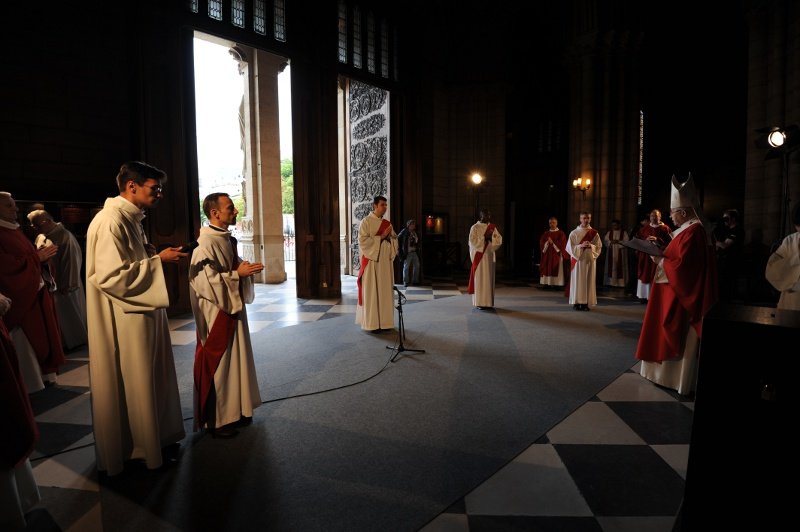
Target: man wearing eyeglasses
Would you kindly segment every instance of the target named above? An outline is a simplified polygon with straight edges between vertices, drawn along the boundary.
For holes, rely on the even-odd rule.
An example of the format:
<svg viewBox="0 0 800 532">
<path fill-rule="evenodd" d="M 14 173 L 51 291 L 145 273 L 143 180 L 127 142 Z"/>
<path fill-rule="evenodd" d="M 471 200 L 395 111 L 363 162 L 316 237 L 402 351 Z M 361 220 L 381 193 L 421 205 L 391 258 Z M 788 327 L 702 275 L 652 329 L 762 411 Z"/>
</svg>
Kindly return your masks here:
<svg viewBox="0 0 800 532">
<path fill-rule="evenodd" d="M 88 228 L 86 250 L 86 288 L 89 346 L 91 395 L 98 470 L 114 475 L 122 471 L 127 459 L 142 459 L 149 469 L 159 468 L 166 458 L 173 458 L 178 442 L 185 436 L 166 312 L 169 302 L 162 263 L 174 263 L 187 256 L 179 247 L 166 248 L 159 253 L 149 244 L 141 223 L 145 216 L 145 210 L 156 206 L 162 197 L 162 183 L 167 179 L 164 172 L 146 163 L 134 161 L 122 164 L 117 177 L 119 196 L 107 200 Z"/>
</svg>

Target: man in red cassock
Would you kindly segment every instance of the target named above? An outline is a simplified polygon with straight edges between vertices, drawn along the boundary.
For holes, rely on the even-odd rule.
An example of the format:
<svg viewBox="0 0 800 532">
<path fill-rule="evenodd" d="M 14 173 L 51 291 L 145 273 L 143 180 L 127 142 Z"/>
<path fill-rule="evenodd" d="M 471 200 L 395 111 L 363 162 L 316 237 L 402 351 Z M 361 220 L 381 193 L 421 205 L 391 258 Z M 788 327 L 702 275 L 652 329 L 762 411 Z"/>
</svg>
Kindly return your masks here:
<svg viewBox="0 0 800 532">
<path fill-rule="evenodd" d="M 641 303 L 646 303 L 650 295 L 651 284 L 656 270 L 656 264 L 650 257 L 652 256 L 640 251 L 636 251 L 637 259 L 637 290 L 636 294 Z M 671 238 L 670 233 L 670 228 L 661 221 L 661 212 L 657 209 L 653 209 L 649 215 L 649 223 L 642 226 L 635 236 L 644 240 L 655 240 L 661 248 L 665 247 Z"/>
<path fill-rule="evenodd" d="M 42 263 L 54 256 L 58 249 L 56 245 L 38 250 L 25 235 L 17 222 L 18 209 L 12 195 L 7 192 L 0 192 L 0 291 L 14 302 L 4 319 L 19 359 L 20 369 L 29 394 L 41 390 L 47 384 L 55 382 L 59 366 L 66 363 L 53 300 L 42 278 Z"/>
<path fill-rule="evenodd" d="M 549 286 L 563 287 L 565 283 L 564 270 L 564 262 L 569 259 L 569 255 L 566 251 L 567 241 L 567 236 L 565 232 L 558 227 L 558 219 L 554 216 L 549 218 L 549 228 L 541 236 L 539 242 L 539 248 L 541 252 L 540 267 L 540 285 Z"/>
</svg>

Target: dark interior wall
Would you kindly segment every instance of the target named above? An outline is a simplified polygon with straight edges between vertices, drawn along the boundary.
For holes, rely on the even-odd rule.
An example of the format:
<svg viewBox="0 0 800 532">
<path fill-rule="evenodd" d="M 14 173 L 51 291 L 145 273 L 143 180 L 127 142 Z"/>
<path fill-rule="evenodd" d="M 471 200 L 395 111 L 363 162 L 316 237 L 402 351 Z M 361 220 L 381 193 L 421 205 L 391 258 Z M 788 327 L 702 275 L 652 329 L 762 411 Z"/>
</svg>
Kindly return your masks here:
<svg viewBox="0 0 800 532">
<path fill-rule="evenodd" d="M 24 201 L 100 202 L 116 190 L 113 179 L 121 162 L 132 155 L 136 136 L 131 103 L 135 73 L 130 67 L 133 51 L 125 25 L 130 16 L 119 4 L 111 2 L 89 8 L 78 2 L 44 2 L 8 11 L 2 24 L 3 40 L 8 43 L 0 57 L 0 100 L 3 110 L 0 114 L 0 186 Z"/>
<path fill-rule="evenodd" d="M 741 209 L 745 183 L 745 166 L 747 119 L 747 39 L 742 6 L 737 2 L 709 7 L 702 3 L 681 1 L 664 7 L 655 6 L 645 32 L 642 95 L 645 116 L 644 209 L 659 208 L 664 212 L 669 208 L 670 178 L 674 173 L 683 181 L 691 171 L 701 195 L 706 213 L 712 220 L 729 208 Z"/>
</svg>

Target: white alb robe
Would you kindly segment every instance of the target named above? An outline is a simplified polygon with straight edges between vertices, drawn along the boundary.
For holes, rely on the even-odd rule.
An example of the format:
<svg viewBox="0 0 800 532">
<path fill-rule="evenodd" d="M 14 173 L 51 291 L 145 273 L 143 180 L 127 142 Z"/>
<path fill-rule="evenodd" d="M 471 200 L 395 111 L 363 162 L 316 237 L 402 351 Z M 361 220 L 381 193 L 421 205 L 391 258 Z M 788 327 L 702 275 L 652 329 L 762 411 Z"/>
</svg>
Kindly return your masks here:
<svg viewBox="0 0 800 532">
<path fill-rule="evenodd" d="M 390 329 L 394 327 L 394 260 L 398 253 L 398 244 L 397 235 L 392 227 L 389 238 L 382 240 L 380 235 L 376 235 L 382 220 L 371 211 L 361 222 L 359 229 L 359 242 L 360 252 L 368 261 L 361 276 L 362 296 L 363 305 L 357 305 L 355 323 L 361 325 L 362 330 Z"/>
<path fill-rule="evenodd" d="M 785 237 L 780 245 L 770 256 L 766 267 L 765 276 L 772 286 L 781 293 L 777 306 L 777 309 L 800 310 L 800 232 L 795 232 Z"/>
<path fill-rule="evenodd" d="M 12 469 L 6 470 L 0 470 L 0 530 L 12 532 L 13 531 L 24 532 L 26 528 L 25 514 L 33 508 L 41 499 L 40 493 L 32 469 L 30 460 L 26 459 L 23 463 Z"/>
<path fill-rule="evenodd" d="M 55 228 L 45 235 L 41 234 L 37 236 L 35 244 L 37 249 L 54 244 L 59 247 L 53 262 L 55 268 L 54 277 L 57 289 L 53 294 L 63 344 L 65 348 L 72 349 L 87 343 L 86 305 L 83 283 L 81 279 L 81 269 L 83 261 L 83 252 L 75 236 L 58 222 Z"/>
<path fill-rule="evenodd" d="M 584 228 L 579 226 L 570 233 L 566 249 L 570 256 L 578 262 L 571 268 L 569 292 L 569 304 L 587 304 L 591 306 L 597 306 L 596 287 L 596 261 L 602 250 L 602 242 L 598 233 L 590 242 L 591 246 L 587 248 L 578 247 L 585 234 L 591 227 Z"/>
<path fill-rule="evenodd" d="M 236 331 L 214 375 L 215 404 L 213 419 L 209 421 L 210 428 L 215 428 L 239 421 L 241 415 L 252 417 L 254 409 L 263 403 L 259 392 L 245 304 L 254 302 L 255 294 L 252 276 L 242 278 L 234 269 L 234 252 L 230 241 L 231 233 L 203 226 L 198 239 L 198 247 L 193 251 L 190 269 L 190 299 L 200 341 L 204 344 L 220 311 L 236 316 Z M 195 431 L 203 427 L 198 426 L 196 415 Z"/>
<path fill-rule="evenodd" d="M 475 271 L 474 280 L 474 292 L 472 296 L 472 305 L 478 307 L 494 307 L 495 270 L 496 264 L 496 257 L 495 252 L 502 244 L 502 237 L 496 226 L 492 234 L 492 241 L 484 248 L 485 242 L 485 235 L 488 224 L 481 222 L 476 222 L 470 229 L 468 241 L 470 258 L 473 262 L 477 252 L 483 252 L 482 258 Z"/>
<path fill-rule="evenodd" d="M 162 447 L 180 441 L 185 435 L 166 311 L 169 301 L 161 260 L 157 255 L 149 257 L 145 249 L 144 233 L 141 224 L 144 213 L 126 199 L 119 196 L 105 200 L 104 208 L 92 219 L 87 236 L 86 279 L 90 381 L 95 442 L 98 469 L 112 475 L 123 471 L 125 459 L 143 458 L 148 468 L 154 469 L 162 465 Z"/>
<path fill-rule="evenodd" d="M 608 286 L 622 287 L 626 286 L 629 273 L 628 270 L 628 259 L 627 248 L 621 243 L 611 243 L 612 239 L 622 242 L 630 241 L 626 231 L 621 230 L 610 230 L 605 234 L 603 242 L 606 247 L 605 268 L 605 279 L 604 284 Z"/>
</svg>

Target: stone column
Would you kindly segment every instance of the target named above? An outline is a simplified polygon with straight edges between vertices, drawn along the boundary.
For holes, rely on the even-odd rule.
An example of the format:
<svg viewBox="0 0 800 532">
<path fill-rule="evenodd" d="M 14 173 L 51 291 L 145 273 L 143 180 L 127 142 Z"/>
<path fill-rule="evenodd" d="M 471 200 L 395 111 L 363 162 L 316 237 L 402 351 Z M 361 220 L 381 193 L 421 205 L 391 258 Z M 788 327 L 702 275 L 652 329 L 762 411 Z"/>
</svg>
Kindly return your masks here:
<svg viewBox="0 0 800 532">
<path fill-rule="evenodd" d="M 265 268 L 260 280 L 267 283 L 281 283 L 287 279 L 284 258 L 284 248 L 281 191 L 278 86 L 277 76 L 286 67 L 286 59 L 264 51 L 253 49 L 253 59 L 250 63 L 250 99 L 248 103 L 252 123 L 249 129 L 253 136 L 250 142 L 253 154 L 252 178 L 247 188 L 248 208 L 253 208 L 243 220 L 243 226 L 247 229 L 252 229 L 252 257 L 249 256 L 247 245 L 243 251 L 246 259 L 264 262 Z"/>
</svg>

